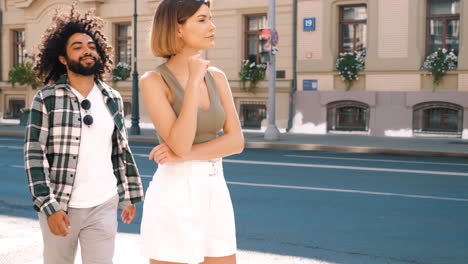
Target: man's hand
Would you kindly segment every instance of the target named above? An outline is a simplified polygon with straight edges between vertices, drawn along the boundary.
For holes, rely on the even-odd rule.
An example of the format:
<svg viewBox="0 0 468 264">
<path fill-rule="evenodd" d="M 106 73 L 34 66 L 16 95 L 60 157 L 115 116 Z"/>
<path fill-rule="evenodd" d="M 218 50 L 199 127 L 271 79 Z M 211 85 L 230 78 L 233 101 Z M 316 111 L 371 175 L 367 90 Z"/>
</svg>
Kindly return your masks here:
<svg viewBox="0 0 468 264">
<path fill-rule="evenodd" d="M 124 208 L 121 215 L 121 218 L 124 223 L 129 224 L 132 222 L 135 217 L 136 213 L 136 209 L 135 205 L 129 205 Z"/>
<path fill-rule="evenodd" d="M 152 159 L 159 164 L 163 164 L 169 162 L 181 162 L 182 158 L 176 155 L 169 147 L 166 143 L 162 143 L 152 149 L 149 155 L 149 159 L 151 160 Z"/>
<path fill-rule="evenodd" d="M 55 235 L 64 237 L 68 235 L 68 229 L 70 229 L 71 228 L 70 223 L 68 216 L 63 210 L 60 210 L 49 216 L 47 220 L 50 231 Z"/>
</svg>

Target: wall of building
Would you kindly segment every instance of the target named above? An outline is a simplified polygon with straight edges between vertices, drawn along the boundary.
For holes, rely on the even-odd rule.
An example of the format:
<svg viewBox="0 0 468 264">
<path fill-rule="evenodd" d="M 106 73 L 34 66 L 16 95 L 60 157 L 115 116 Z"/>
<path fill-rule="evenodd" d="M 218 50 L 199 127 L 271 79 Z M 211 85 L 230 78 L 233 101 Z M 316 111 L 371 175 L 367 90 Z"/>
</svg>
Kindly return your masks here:
<svg viewBox="0 0 468 264">
<path fill-rule="evenodd" d="M 244 55 L 244 15 L 268 12 L 268 1 L 234 0 L 215 0 L 212 5 L 213 21 L 217 27 L 215 43 L 215 48 L 201 53 L 213 64 L 225 72 L 232 87 L 234 98 L 239 111 L 243 101 L 258 101 L 266 104 L 268 99 L 266 87 L 266 81 L 259 84 L 260 87 L 256 93 L 246 93 L 239 90 L 238 75 Z M 51 19 L 56 9 L 70 7 L 70 1 L 66 0 L 4 0 L 1 7 L 4 12 L 3 23 L 2 50 L 2 70 L 1 75 L 4 81 L 8 78 L 8 72 L 12 66 L 12 30 L 24 28 L 26 37 L 26 48 L 29 55 L 36 54 L 40 37 L 51 23 Z M 289 99 L 288 95 L 292 76 L 292 31 L 292 7 L 289 0 L 277 0 L 276 13 L 276 25 L 280 36 L 279 47 L 280 51 L 277 56 L 277 70 L 284 70 L 287 75 L 281 81 L 278 89 L 276 114 L 279 126 L 284 128 L 287 126 Z M 152 70 L 158 65 L 164 62 L 164 59 L 154 57 L 149 50 L 149 35 L 155 11 L 161 0 L 146 0 L 138 2 L 138 27 L 137 31 L 138 39 L 137 45 L 138 69 L 140 76 L 145 72 Z M 96 10 L 96 14 L 106 21 L 104 31 L 110 43 L 115 44 L 114 24 L 126 22 L 133 24 L 133 1 L 125 0 L 79 0 L 78 8 L 83 11 L 92 8 Z M 0 92 L 0 114 L 6 106 L 10 94 L 16 94 L 25 98 L 27 106 L 36 91 L 26 88 L 12 88 L 8 83 L 0 83 L 3 92 Z M 114 87 L 120 91 L 125 101 L 132 102 L 131 81 L 113 83 Z M 142 122 L 150 122 L 144 106 L 140 97 L 140 117 Z"/>
<path fill-rule="evenodd" d="M 317 0 L 298 0 L 298 58 L 297 62 L 298 74 L 298 91 L 295 96 L 295 121 L 298 126 L 294 130 L 299 130 L 309 133 L 326 133 L 326 108 L 328 103 L 335 101 L 352 100 L 369 104 L 370 109 L 369 134 L 383 136 L 413 136 L 412 121 L 414 102 L 408 103 L 415 98 L 420 102 L 441 101 L 460 105 L 464 108 L 463 137 L 468 138 L 466 118 L 468 93 L 468 77 L 467 64 L 468 46 L 463 44 L 468 43 L 468 34 L 461 30 L 458 70 L 448 72 L 440 85 L 434 85 L 432 77 L 425 71 L 420 70 L 425 54 L 426 16 L 427 0 L 397 0 L 393 1 L 379 0 L 372 1 L 360 0 L 337 0 L 333 1 Z M 366 4 L 368 15 L 367 51 L 365 71 L 359 74 L 360 80 L 355 82 L 349 91 L 334 69 L 338 54 L 339 36 L 338 24 L 339 20 L 339 5 Z M 468 28 L 468 2 L 461 0 L 460 28 Z M 307 32 L 302 31 L 303 19 L 307 17 L 316 17 L 316 31 Z M 303 91 L 303 80 L 317 80 L 318 86 L 316 91 Z"/>
</svg>

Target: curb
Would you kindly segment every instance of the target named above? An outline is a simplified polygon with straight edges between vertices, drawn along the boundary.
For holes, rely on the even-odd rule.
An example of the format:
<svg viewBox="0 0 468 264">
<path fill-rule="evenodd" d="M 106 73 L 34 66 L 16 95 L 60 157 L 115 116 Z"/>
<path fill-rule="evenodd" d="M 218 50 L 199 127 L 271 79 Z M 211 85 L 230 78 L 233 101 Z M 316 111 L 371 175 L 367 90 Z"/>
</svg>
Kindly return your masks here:
<svg viewBox="0 0 468 264">
<path fill-rule="evenodd" d="M 359 153 L 364 153 L 387 154 L 409 156 L 440 156 L 453 157 L 468 158 L 468 153 L 458 152 L 427 151 L 425 150 L 412 150 L 396 149 L 372 147 L 350 146 L 335 146 L 331 145 L 309 144 L 279 143 L 281 142 L 247 142 L 245 144 L 245 148 L 252 149 L 271 149 L 294 150 L 317 151 L 331 151 L 336 152 Z M 154 137 L 129 136 L 128 140 L 131 142 L 141 142 L 156 143 L 158 138 Z M 24 131 L 0 131 L 0 136 L 24 136 Z"/>
<path fill-rule="evenodd" d="M 331 151 L 336 152 L 359 153 L 391 154 L 395 155 L 412 156 L 438 156 L 455 157 L 468 158 L 468 153 L 458 152 L 444 152 L 436 151 L 414 150 L 395 149 L 372 147 L 346 146 L 321 145 L 317 144 L 300 144 L 280 143 L 258 142 L 246 142 L 245 145 L 246 148 L 255 149 L 276 149 L 295 150 L 318 151 Z"/>
</svg>

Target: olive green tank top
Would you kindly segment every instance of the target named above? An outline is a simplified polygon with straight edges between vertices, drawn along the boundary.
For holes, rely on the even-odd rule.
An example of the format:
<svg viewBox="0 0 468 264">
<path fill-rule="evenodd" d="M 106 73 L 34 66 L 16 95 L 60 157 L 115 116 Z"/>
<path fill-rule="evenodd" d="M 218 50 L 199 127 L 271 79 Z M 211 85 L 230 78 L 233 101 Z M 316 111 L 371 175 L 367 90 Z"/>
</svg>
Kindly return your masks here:
<svg viewBox="0 0 468 264">
<path fill-rule="evenodd" d="M 206 110 L 198 108 L 196 133 L 193 144 L 196 144 L 206 142 L 216 138 L 219 131 L 223 128 L 225 121 L 225 112 L 221 103 L 216 85 L 212 75 L 207 70 L 204 78 L 208 89 L 210 105 L 208 109 Z M 158 66 L 156 70 L 160 73 L 164 80 L 172 91 L 172 107 L 177 117 L 180 113 L 184 97 L 184 89 L 169 69 L 165 63 Z M 158 135 L 159 142 L 161 143 L 165 141 Z"/>
</svg>

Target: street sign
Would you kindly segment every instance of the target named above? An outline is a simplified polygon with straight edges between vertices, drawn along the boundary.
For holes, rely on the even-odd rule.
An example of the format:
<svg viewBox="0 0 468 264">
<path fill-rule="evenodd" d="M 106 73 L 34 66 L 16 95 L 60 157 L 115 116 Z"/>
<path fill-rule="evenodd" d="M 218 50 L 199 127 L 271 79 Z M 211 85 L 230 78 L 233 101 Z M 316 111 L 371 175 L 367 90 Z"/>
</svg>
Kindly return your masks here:
<svg viewBox="0 0 468 264">
<path fill-rule="evenodd" d="M 273 46 L 277 46 L 277 45 L 279 41 L 279 35 L 276 29 L 275 29 L 272 34 L 271 41 Z"/>
<path fill-rule="evenodd" d="M 318 80 L 303 80 L 303 90 L 306 91 L 316 91 L 318 87 Z"/>
<path fill-rule="evenodd" d="M 316 25 L 316 18 L 314 17 L 310 18 L 304 18 L 303 23 L 303 31 L 315 31 Z"/>
</svg>

